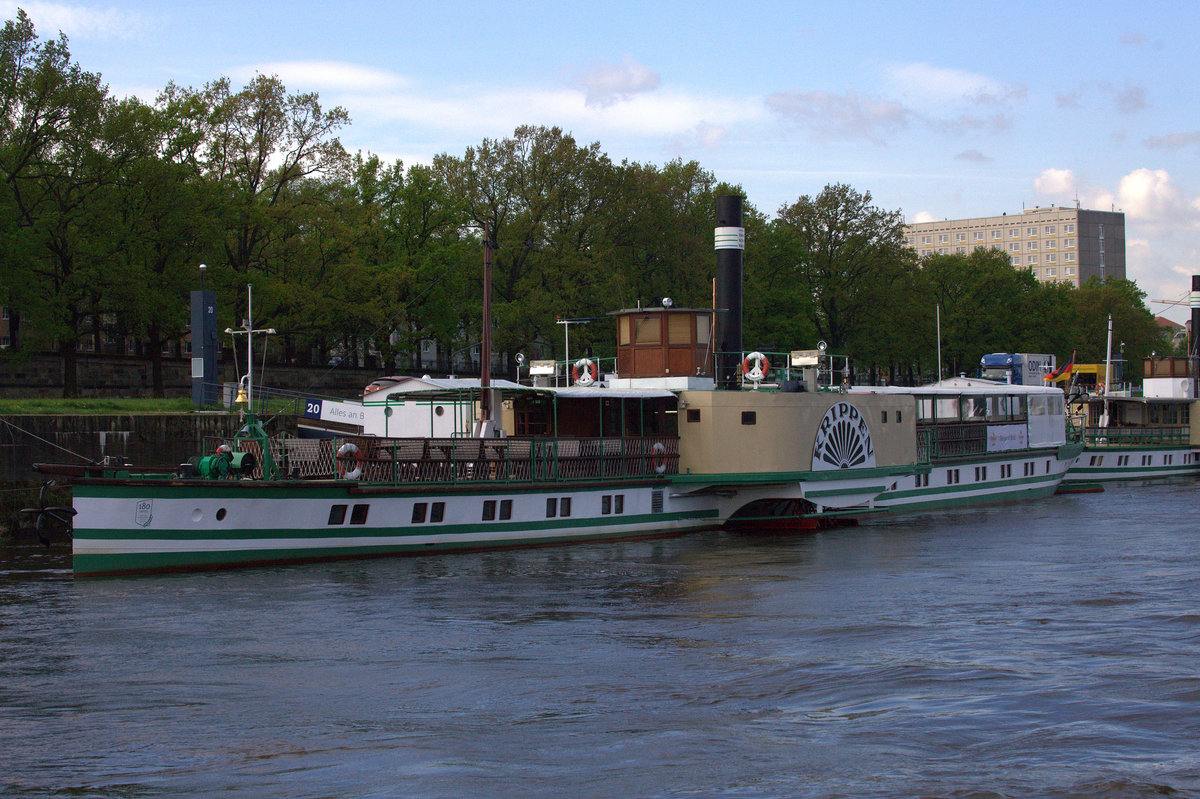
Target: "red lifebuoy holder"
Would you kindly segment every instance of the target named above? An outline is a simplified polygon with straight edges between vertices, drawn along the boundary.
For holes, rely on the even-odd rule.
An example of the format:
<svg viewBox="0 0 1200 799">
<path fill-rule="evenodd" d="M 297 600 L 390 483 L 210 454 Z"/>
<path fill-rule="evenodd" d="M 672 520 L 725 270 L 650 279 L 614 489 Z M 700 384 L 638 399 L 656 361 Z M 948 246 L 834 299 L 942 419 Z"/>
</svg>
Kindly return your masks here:
<svg viewBox="0 0 1200 799">
<path fill-rule="evenodd" d="M 584 358 L 576 362 L 572 368 L 572 380 L 575 384 L 585 386 L 594 384 L 598 379 L 599 373 L 597 364 L 588 358 Z"/>
<path fill-rule="evenodd" d="M 755 351 L 746 356 L 742 363 L 742 374 L 748 379 L 754 382 L 758 382 L 766 378 L 771 367 L 767 358 L 763 353 Z"/>
</svg>

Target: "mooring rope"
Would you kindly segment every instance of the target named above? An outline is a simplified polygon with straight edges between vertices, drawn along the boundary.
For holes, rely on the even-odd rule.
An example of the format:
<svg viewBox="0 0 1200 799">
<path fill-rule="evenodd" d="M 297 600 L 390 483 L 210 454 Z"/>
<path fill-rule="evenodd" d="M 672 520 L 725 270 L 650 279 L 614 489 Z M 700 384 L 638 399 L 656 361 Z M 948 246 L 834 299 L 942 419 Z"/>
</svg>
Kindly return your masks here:
<svg viewBox="0 0 1200 799">
<path fill-rule="evenodd" d="M 91 459 L 79 453 L 64 447 L 56 443 L 43 438 L 14 424 L 5 417 L 0 417 L 0 421 L 12 429 L 17 431 L 49 446 L 62 451 L 72 456 L 89 463 L 93 462 Z"/>
</svg>

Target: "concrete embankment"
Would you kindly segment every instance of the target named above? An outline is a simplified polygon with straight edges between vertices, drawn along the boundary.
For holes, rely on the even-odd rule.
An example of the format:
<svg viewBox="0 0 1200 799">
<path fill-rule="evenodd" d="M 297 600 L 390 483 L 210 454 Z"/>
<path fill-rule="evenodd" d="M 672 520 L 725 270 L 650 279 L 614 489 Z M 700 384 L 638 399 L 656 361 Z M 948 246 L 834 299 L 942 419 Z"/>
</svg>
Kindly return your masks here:
<svg viewBox="0 0 1200 799">
<path fill-rule="evenodd" d="M 45 415 L 19 415 L 0 417 L 0 533 L 12 531 L 17 511 L 37 504 L 39 490 L 46 477 L 31 468 L 34 463 L 73 463 L 128 462 L 141 467 L 160 467 L 173 468 L 190 457 L 205 452 L 205 440 L 212 438 L 229 439 L 241 424 L 237 414 L 186 413 L 181 414 Z M 294 419 L 277 417 L 272 426 L 272 433 L 294 426 Z M 57 491 L 53 504 L 69 504 L 69 491 Z"/>
</svg>

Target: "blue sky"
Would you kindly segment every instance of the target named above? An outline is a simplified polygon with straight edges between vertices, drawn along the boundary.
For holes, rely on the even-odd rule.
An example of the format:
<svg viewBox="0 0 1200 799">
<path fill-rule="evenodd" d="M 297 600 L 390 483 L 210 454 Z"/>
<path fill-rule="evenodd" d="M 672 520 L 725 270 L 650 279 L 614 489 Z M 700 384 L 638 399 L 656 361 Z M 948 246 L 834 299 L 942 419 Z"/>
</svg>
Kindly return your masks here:
<svg viewBox="0 0 1200 799">
<path fill-rule="evenodd" d="M 1185 300 L 1192 273 L 1200 274 L 1200 58 L 1197 54 L 1200 3 L 965 3 L 952 6 L 927 2 L 735 3 L 392 2 L 388 3 L 114 2 L 90 4 L 0 2 L 5 20 L 23 6 L 43 37 L 63 30 L 81 67 L 101 74 L 113 92 L 151 99 L 170 81 L 196 87 L 224 75 L 240 86 L 258 72 L 277 74 L 292 91 L 318 91 L 325 106 L 343 105 L 353 121 L 340 137 L 346 146 L 410 164 L 511 134 L 519 124 L 559 125 L 582 143 L 598 142 L 611 159 L 661 164 L 674 158 L 694 159 L 721 179 L 742 185 L 751 204 L 768 214 L 833 182 L 845 182 L 911 221 L 990 215 L 1055 204 L 1126 212 L 1128 273 L 1153 300 Z M 1187 307 L 1150 303 L 1151 310 L 1180 322 L 1188 317 Z"/>
</svg>

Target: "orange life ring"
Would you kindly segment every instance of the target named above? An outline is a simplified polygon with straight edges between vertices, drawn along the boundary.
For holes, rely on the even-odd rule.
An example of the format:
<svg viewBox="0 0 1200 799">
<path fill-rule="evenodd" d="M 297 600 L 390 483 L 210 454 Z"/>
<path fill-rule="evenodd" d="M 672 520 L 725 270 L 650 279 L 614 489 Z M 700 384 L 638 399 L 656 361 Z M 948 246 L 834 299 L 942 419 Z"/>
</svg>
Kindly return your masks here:
<svg viewBox="0 0 1200 799">
<path fill-rule="evenodd" d="M 576 362 L 572 368 L 572 380 L 574 383 L 586 386 L 595 383 L 598 379 L 599 373 L 597 364 L 588 358 L 584 358 Z"/>
<path fill-rule="evenodd" d="M 340 447 L 335 458 L 338 477 L 343 479 L 356 480 L 362 476 L 363 471 L 364 457 L 355 444 L 347 442 Z M 348 467 L 353 460 L 354 468 Z"/>
<path fill-rule="evenodd" d="M 1095 392 L 1098 395 L 1102 396 L 1105 392 L 1104 385 L 1102 384 L 1097 384 Z"/>
<path fill-rule="evenodd" d="M 768 374 L 771 367 L 766 356 L 760 352 L 755 351 L 746 356 L 741 365 L 742 374 L 751 380 L 756 382 L 765 378 Z"/>
</svg>

